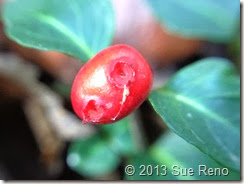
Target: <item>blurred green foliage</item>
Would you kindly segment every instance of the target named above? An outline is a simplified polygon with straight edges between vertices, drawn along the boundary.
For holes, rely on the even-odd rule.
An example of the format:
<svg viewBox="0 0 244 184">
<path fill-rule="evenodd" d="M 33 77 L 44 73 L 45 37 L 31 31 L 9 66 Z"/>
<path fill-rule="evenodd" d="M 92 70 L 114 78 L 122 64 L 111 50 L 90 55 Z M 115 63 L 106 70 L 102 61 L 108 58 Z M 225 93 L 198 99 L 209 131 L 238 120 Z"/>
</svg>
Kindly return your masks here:
<svg viewBox="0 0 244 184">
<path fill-rule="evenodd" d="M 239 28 L 240 12 L 240 1 L 236 0 L 186 0 L 146 0 L 151 7 L 155 15 L 166 29 L 171 32 L 186 37 L 212 41 L 215 42 L 229 42 L 235 35 Z"/>
<path fill-rule="evenodd" d="M 147 152 L 139 154 L 135 156 L 130 158 L 127 163 L 129 165 L 133 165 L 136 171 L 134 175 L 130 176 L 125 174 L 125 179 L 134 180 L 240 180 L 240 173 L 230 169 L 228 169 L 229 174 L 227 176 L 223 175 L 218 175 L 219 173 L 215 175 L 211 175 L 211 172 L 206 171 L 207 174 L 198 171 L 204 170 L 205 165 L 207 169 L 212 168 L 218 168 L 222 169 L 227 168 L 218 163 L 192 145 L 188 143 L 183 139 L 171 132 L 167 132 L 166 134 L 161 136 L 148 150 Z M 188 172 L 191 167 L 194 172 Z M 146 165 L 145 171 L 142 165 Z M 227 174 L 226 170 L 224 170 L 223 174 Z M 198 166 L 203 165 L 202 168 Z M 152 165 L 152 169 L 150 168 Z"/>
<path fill-rule="evenodd" d="M 132 127 L 130 126 L 134 123 L 131 117 L 129 116 L 113 124 L 99 126 L 99 132 L 94 136 L 87 139 L 83 139 L 72 142 L 69 149 L 67 160 L 68 165 L 77 172 L 87 177 L 95 177 L 103 175 L 108 174 L 117 168 L 119 165 L 122 157 L 135 154 L 139 151 L 139 148 L 135 141 L 133 137 L 137 132 L 132 132 Z"/>
<path fill-rule="evenodd" d="M 119 156 L 111 150 L 108 146 L 108 144 L 100 134 L 91 137 L 87 139 L 77 140 L 73 142 L 70 146 L 69 151 L 67 158 L 67 162 L 69 166 L 77 172 L 86 177 L 95 177 L 103 175 L 108 174 L 117 168 L 120 162 Z"/>
</svg>

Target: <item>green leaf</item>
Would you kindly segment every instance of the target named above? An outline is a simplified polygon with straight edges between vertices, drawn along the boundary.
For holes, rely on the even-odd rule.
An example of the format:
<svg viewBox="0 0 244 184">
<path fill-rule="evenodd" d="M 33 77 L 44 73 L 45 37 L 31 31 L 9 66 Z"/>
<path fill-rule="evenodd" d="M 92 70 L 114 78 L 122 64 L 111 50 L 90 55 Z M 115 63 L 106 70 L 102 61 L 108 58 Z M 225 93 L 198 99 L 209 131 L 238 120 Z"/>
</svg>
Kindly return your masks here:
<svg viewBox="0 0 244 184">
<path fill-rule="evenodd" d="M 71 143 L 68 153 L 67 162 L 69 166 L 82 175 L 88 177 L 97 176 L 101 176 L 113 171 L 118 166 L 120 162 L 121 156 L 126 156 L 136 154 L 138 146 L 136 144 L 130 127 L 133 122 L 131 117 L 129 116 L 115 123 L 106 125 L 99 125 L 100 131 L 95 136 L 90 138 L 86 140 L 79 140 Z"/>
<path fill-rule="evenodd" d="M 171 132 L 165 135 L 161 136 L 157 142 L 150 148 L 149 152 L 137 156 L 131 159 L 128 163 L 133 165 L 136 169 L 137 172 L 132 176 L 125 175 L 126 179 L 133 180 L 240 180 L 240 173 L 232 170 L 228 168 L 226 169 L 208 156 L 200 151 L 195 147 L 188 143 L 183 139 Z M 153 166 L 153 175 L 149 177 L 150 171 L 150 167 L 148 171 L 142 172 L 143 166 L 140 165 L 145 165 L 148 167 Z M 217 171 L 215 175 L 207 172 L 211 168 Z M 228 175 L 218 174 L 223 169 L 223 174 L 226 174 L 228 169 Z M 191 167 L 192 169 L 191 175 L 189 172 Z M 143 172 L 147 176 L 142 176 Z M 160 174 L 164 174 L 165 172 L 167 173 L 163 176 Z M 158 164 L 161 167 L 157 167 Z M 206 171 L 204 170 L 206 167 Z M 167 168 L 167 170 L 164 169 Z"/>
<path fill-rule="evenodd" d="M 155 15 L 159 20 L 164 27 L 169 31 L 173 33 L 181 35 L 185 37 L 202 39 L 206 39 L 211 41 L 220 42 L 227 42 L 238 32 L 235 32 L 239 29 L 240 23 L 239 24 L 240 14 L 240 1 L 234 0 L 219 0 L 215 1 L 211 0 L 171 0 L 146 0 L 151 7 Z"/>
<path fill-rule="evenodd" d="M 132 123 L 135 123 L 131 120 L 133 119 L 129 116 L 117 122 L 112 124 L 104 125 L 100 126 L 101 129 L 105 135 L 106 135 L 109 148 L 118 154 L 122 156 L 127 156 L 131 154 L 135 154 L 139 149 L 138 145 L 136 144 L 134 135 L 132 132 Z"/>
<path fill-rule="evenodd" d="M 105 175 L 111 172 L 117 168 L 120 162 L 120 159 L 117 154 L 115 154 L 112 150 L 108 148 L 107 144 L 100 135 L 95 135 L 95 136 L 88 138 L 90 139 L 82 140 L 78 140 L 73 142 L 70 146 L 68 151 L 67 164 L 74 170 L 82 175 L 86 177 L 93 177 Z"/>
<path fill-rule="evenodd" d="M 228 60 L 219 58 L 208 58 L 201 60 L 182 69 L 162 88 L 154 91 L 150 94 L 150 101 L 153 107 L 171 129 L 187 141 L 212 157 L 222 164 L 237 170 L 240 170 L 240 83 L 239 75 L 237 75 L 232 64 Z"/>
<path fill-rule="evenodd" d="M 5 31 L 10 38 L 25 46 L 45 50 L 53 50 L 65 53 L 78 58 L 84 61 L 88 60 L 101 50 L 110 45 L 111 40 L 114 32 L 114 15 L 110 0 L 91 0 L 87 1 L 83 0 L 35 0 L 15 0 L 5 3 L 3 14 L 3 18 L 5 26 Z"/>
</svg>

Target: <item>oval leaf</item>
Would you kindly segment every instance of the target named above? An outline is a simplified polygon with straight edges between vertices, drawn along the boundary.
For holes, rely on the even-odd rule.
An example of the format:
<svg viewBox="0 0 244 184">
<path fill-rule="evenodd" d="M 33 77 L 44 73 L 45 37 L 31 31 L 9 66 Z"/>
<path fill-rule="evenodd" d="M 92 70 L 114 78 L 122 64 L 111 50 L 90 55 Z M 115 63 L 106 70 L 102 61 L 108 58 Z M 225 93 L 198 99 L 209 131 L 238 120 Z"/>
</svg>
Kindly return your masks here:
<svg viewBox="0 0 244 184">
<path fill-rule="evenodd" d="M 67 164 L 74 170 L 82 175 L 86 177 L 95 177 L 105 175 L 111 172 L 117 168 L 120 162 L 120 159 L 117 154 L 116 154 L 107 147 L 107 143 L 103 141 L 102 137 L 98 135 L 93 136 L 88 139 L 74 141 L 70 146 L 68 152 L 67 160 Z"/>
<path fill-rule="evenodd" d="M 156 111 L 163 119 L 168 126 L 175 132 L 183 138 L 203 151 L 222 164 L 237 170 L 240 170 L 240 84 L 239 77 L 235 72 L 232 64 L 227 60 L 219 58 L 207 58 L 188 66 L 177 73 L 163 88 L 153 91 L 150 96 L 150 101 Z"/>
<path fill-rule="evenodd" d="M 232 170 L 228 168 L 226 169 L 208 156 L 200 151 L 196 148 L 175 134 L 171 132 L 165 135 L 161 136 L 157 142 L 150 148 L 148 153 L 142 154 L 135 157 L 131 159 L 128 163 L 134 165 L 137 172 L 132 176 L 125 175 L 126 179 L 135 180 L 240 180 L 240 173 Z M 149 177 L 150 172 L 150 168 L 144 172 L 145 176 L 139 173 L 142 171 L 141 165 L 152 165 L 153 171 L 153 175 Z M 211 168 L 217 171 L 216 174 L 211 173 Z M 224 176 L 220 171 L 223 169 Z M 158 164 L 161 167 L 157 167 Z M 228 170 L 228 176 L 226 174 Z"/>
<path fill-rule="evenodd" d="M 111 41 L 114 30 L 114 16 L 111 4 L 111 2 L 107 0 L 91 0 L 87 1 L 71 0 L 33 0 L 12 0 L 5 3 L 3 14 L 3 18 L 5 26 L 5 31 L 8 36 L 20 44 L 29 47 L 45 50 L 53 50 L 65 53 L 78 58 L 84 61 L 88 60 L 105 47 L 109 46 Z"/>
<path fill-rule="evenodd" d="M 226 42 L 230 40 L 237 32 L 235 32 L 239 29 L 240 9 L 240 1 L 234 0 L 233 1 L 227 0 L 219 0 L 215 1 L 211 0 L 171 0 L 148 0 L 149 5 L 151 6 L 153 11 L 158 18 L 162 24 L 169 31 L 181 35 L 185 37 L 202 39 L 206 39 L 211 41 L 222 42 Z"/>
</svg>

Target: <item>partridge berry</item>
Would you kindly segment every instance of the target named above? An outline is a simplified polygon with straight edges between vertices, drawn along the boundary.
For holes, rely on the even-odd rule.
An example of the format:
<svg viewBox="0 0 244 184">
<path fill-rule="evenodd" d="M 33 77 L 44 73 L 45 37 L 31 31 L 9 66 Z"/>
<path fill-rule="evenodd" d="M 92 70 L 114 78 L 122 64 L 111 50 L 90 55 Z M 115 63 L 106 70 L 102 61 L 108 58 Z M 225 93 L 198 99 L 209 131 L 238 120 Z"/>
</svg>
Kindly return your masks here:
<svg viewBox="0 0 244 184">
<path fill-rule="evenodd" d="M 86 63 L 78 73 L 73 83 L 71 94 L 71 99 L 73 108 L 77 115 L 82 119 L 84 123 L 105 124 L 114 122 L 126 116 L 138 107 L 147 97 L 150 91 L 152 85 L 153 77 L 151 69 L 146 60 L 133 48 L 127 45 L 119 44 L 104 49 Z"/>
</svg>

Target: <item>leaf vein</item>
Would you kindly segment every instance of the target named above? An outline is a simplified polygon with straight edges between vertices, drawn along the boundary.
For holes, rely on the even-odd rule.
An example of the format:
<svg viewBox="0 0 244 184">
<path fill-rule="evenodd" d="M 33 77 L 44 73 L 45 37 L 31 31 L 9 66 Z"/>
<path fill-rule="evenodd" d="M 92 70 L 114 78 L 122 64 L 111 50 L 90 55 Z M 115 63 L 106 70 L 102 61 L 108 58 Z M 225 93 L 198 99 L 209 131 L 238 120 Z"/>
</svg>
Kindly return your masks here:
<svg viewBox="0 0 244 184">
<path fill-rule="evenodd" d="M 62 23 L 58 20 L 53 17 L 49 16 L 50 15 L 45 15 L 41 13 L 38 12 L 34 15 L 36 15 L 37 19 L 51 26 L 57 30 L 58 31 L 62 33 L 66 36 L 76 45 L 82 50 L 83 50 L 86 55 L 87 58 L 89 59 L 93 57 L 94 55 L 90 48 L 89 48 L 85 42 L 85 41 L 78 37 L 71 31 Z"/>
<path fill-rule="evenodd" d="M 196 102 L 185 96 L 168 91 L 163 90 L 163 95 L 171 97 L 173 97 L 179 101 L 183 103 L 193 107 L 198 111 L 206 114 L 210 117 L 215 120 L 223 123 L 227 125 L 232 126 L 232 123 L 223 117 L 219 116 L 218 114 L 211 111 L 206 107 Z"/>
</svg>

